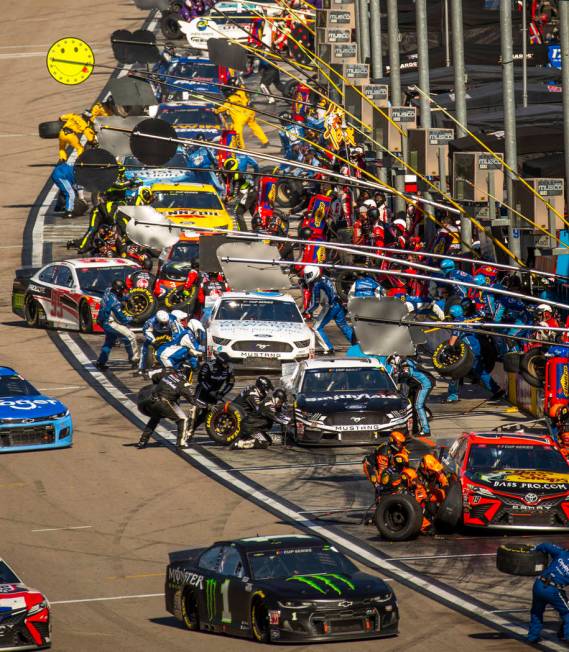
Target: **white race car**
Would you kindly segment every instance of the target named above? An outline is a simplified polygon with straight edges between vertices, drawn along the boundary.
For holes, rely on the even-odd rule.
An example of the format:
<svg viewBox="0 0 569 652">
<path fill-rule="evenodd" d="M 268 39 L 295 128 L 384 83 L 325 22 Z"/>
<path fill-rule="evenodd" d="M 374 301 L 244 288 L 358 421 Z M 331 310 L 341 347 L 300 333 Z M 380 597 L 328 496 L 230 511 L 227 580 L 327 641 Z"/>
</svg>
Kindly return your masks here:
<svg viewBox="0 0 569 652">
<path fill-rule="evenodd" d="M 314 356 L 315 343 L 314 333 L 306 324 L 293 298 L 289 295 L 270 292 L 227 292 L 217 299 L 207 326 L 208 356 L 212 356 L 216 352 L 226 352 L 233 364 L 244 368 L 267 369 L 280 369 L 281 363 L 305 359 Z"/>
<path fill-rule="evenodd" d="M 231 41 L 248 41 L 247 29 L 244 30 L 234 23 L 219 22 L 209 17 L 204 16 L 195 18 L 190 21 L 178 21 L 181 30 L 186 37 L 188 43 L 191 48 L 199 50 L 208 50 L 207 43 L 209 39 L 214 39 L 225 38 Z"/>
</svg>

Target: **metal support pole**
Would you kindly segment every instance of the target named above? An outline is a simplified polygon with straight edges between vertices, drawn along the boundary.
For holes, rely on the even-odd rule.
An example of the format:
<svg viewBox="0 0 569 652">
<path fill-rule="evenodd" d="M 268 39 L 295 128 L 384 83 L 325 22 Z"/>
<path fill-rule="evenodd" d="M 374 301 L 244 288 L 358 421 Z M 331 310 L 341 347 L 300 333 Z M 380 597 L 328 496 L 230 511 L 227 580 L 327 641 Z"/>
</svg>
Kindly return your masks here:
<svg viewBox="0 0 569 652">
<path fill-rule="evenodd" d="M 370 34 L 369 19 L 368 4 L 369 0 L 357 0 L 358 9 L 357 11 L 357 15 L 359 19 L 358 32 L 358 58 L 362 63 L 366 62 L 370 55 Z"/>
<path fill-rule="evenodd" d="M 382 41 L 381 21 L 380 0 L 370 0 L 370 22 L 371 34 L 370 38 L 371 44 L 371 74 L 372 78 L 379 78 L 383 77 L 383 64 Z"/>
<path fill-rule="evenodd" d="M 514 71 L 512 32 L 512 3 L 508 1 L 500 2 L 501 55 L 503 70 L 503 91 L 505 146 L 505 161 L 512 169 L 517 171 L 516 115 L 515 110 Z M 508 247 L 517 257 L 521 257 L 521 240 L 517 216 L 512 211 L 508 209 Z M 513 176 L 507 171 L 507 190 L 508 204 L 513 206 Z"/>
<path fill-rule="evenodd" d="M 569 7 L 567 2 L 560 2 L 559 6 L 561 50 L 563 96 L 564 134 L 565 182 L 566 192 L 569 192 Z"/>
<path fill-rule="evenodd" d="M 441 192 L 446 194 L 447 190 L 447 158 L 448 154 L 447 149 L 443 146 L 439 146 L 438 152 L 439 166 L 439 185 Z"/>
<path fill-rule="evenodd" d="M 388 44 L 390 72 L 390 96 L 391 104 L 395 106 L 401 106 L 401 100 L 400 63 L 399 40 L 398 15 L 397 0 L 387 0 L 388 28 Z"/>
<path fill-rule="evenodd" d="M 528 67 L 527 63 L 528 45 L 527 39 L 528 35 L 527 14 L 527 0 L 522 1 L 522 40 L 523 38 L 522 47 L 523 58 L 522 65 L 522 82 L 523 86 L 522 97 L 523 108 L 528 107 Z"/>
<path fill-rule="evenodd" d="M 449 68 L 451 64 L 450 51 L 450 38 L 449 15 L 449 0 L 445 0 L 443 9 L 444 13 L 444 22 L 445 44 L 445 66 Z"/>
<path fill-rule="evenodd" d="M 430 96 L 429 65 L 428 40 L 427 11 L 426 10 L 426 0 L 416 0 L 416 27 L 418 51 L 418 69 L 419 87 L 423 90 L 425 95 L 421 94 L 420 101 L 420 112 L 421 126 L 424 128 L 431 128 L 430 104 L 426 96 Z"/>
</svg>

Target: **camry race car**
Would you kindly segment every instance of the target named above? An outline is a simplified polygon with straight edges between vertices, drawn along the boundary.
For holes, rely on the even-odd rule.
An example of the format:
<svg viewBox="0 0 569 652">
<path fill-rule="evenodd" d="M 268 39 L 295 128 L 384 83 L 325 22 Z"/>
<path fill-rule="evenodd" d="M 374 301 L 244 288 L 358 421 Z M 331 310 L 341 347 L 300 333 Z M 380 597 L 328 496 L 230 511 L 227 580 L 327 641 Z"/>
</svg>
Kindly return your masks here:
<svg viewBox="0 0 569 652">
<path fill-rule="evenodd" d="M 206 549 L 187 550 L 169 554 L 170 562 L 166 570 L 165 593 L 166 609 L 191 630 L 205 630 L 245 637 L 266 643 L 318 641 L 336 641 L 397 635 L 399 616 L 396 598 L 392 590 L 379 578 L 359 571 L 351 561 L 320 537 L 301 535 L 284 535 L 252 538 L 218 542 Z"/>
<path fill-rule="evenodd" d="M 0 453 L 50 448 L 61 448 L 71 446 L 73 433 L 72 420 L 68 408 L 56 399 L 43 395 L 14 370 L 8 367 L 0 367 Z"/>
<path fill-rule="evenodd" d="M 154 196 L 152 207 L 175 223 L 200 226 L 209 228 L 234 229 L 233 221 L 214 187 L 208 184 L 186 183 L 158 183 L 151 186 Z"/>
<path fill-rule="evenodd" d="M 17 270 L 12 292 L 12 311 L 19 316 L 24 318 L 29 326 L 34 327 L 42 326 L 91 332 L 102 332 L 96 321 L 103 293 L 115 279 L 125 280 L 127 276 L 140 269 L 139 265 L 127 259 L 103 258 L 80 258 L 51 263 L 38 270 L 23 269 Z"/>
<path fill-rule="evenodd" d="M 323 360 L 307 360 L 302 362 L 283 365 L 283 385 L 293 396 L 295 406 L 291 434 L 294 440 L 301 444 L 334 445 L 372 445 L 395 429 L 407 432 L 412 422 L 412 407 L 407 398 L 400 393 L 391 377 L 375 358 L 338 358 Z"/>
<path fill-rule="evenodd" d="M 306 324 L 293 298 L 289 295 L 273 292 L 227 292 L 218 298 L 212 309 L 211 319 L 207 325 L 207 346 L 208 356 L 212 356 L 215 352 L 226 352 L 233 364 L 244 368 L 267 369 L 280 369 L 282 363 L 312 357 L 315 349 L 314 333 Z"/>
<path fill-rule="evenodd" d="M 40 592 L 34 589 L 27 588 L 5 561 L 0 558 L 0 650 L 7 651 L 42 649 L 51 647 L 51 633 L 49 604 L 46 597 Z"/>
<path fill-rule="evenodd" d="M 552 439 L 545 435 L 491 433 L 487 434 L 465 433 L 458 438 L 441 459 L 451 474 L 455 474 L 461 483 L 464 506 L 462 520 L 465 526 L 516 529 L 569 530 L 569 465 Z"/>
</svg>

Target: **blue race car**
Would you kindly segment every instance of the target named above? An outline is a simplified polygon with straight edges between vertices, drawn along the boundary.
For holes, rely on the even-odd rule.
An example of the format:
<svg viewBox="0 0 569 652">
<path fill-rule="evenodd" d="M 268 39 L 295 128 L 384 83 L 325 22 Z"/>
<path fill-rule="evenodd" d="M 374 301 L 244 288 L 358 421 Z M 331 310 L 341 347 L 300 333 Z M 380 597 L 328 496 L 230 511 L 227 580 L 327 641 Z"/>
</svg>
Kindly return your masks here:
<svg viewBox="0 0 569 652">
<path fill-rule="evenodd" d="M 213 64 L 209 59 L 181 57 L 174 57 L 169 63 L 162 62 L 156 66 L 154 71 L 158 74 L 159 81 L 158 98 L 160 102 L 187 100 L 196 99 L 189 93 L 183 91 L 203 92 L 222 97 L 220 84 L 225 84 L 229 76 L 229 71 L 226 67 Z"/>
<path fill-rule="evenodd" d="M 144 185 L 151 185 L 155 183 L 186 183 L 194 181 L 195 177 L 194 172 L 188 169 L 188 162 L 183 150 L 179 149 L 175 154 L 163 167 L 146 167 L 141 163 L 132 155 L 127 155 L 124 159 L 123 164 L 126 168 L 125 176 L 129 179 L 138 180 L 142 181 Z M 137 188 L 127 191 L 127 196 L 135 196 L 137 193 Z"/>
<path fill-rule="evenodd" d="M 53 398 L 43 395 L 13 369 L 8 367 L 0 367 L 0 453 L 43 449 L 68 447 L 72 445 L 73 426 L 69 411 L 65 405 Z"/>
<path fill-rule="evenodd" d="M 209 142 L 220 142 L 224 126 L 221 116 L 214 114 L 214 104 L 195 101 L 187 104 L 160 104 L 155 117 L 164 120 L 172 125 L 178 137 L 185 138 L 201 138 Z"/>
</svg>

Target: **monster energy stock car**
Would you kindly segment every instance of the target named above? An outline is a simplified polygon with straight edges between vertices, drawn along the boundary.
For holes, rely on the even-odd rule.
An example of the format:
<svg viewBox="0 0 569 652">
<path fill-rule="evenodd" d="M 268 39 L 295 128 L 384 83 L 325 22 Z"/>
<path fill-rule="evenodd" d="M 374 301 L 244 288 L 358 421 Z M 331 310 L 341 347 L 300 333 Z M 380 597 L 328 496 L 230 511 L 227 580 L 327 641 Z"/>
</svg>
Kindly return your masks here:
<svg viewBox="0 0 569 652">
<path fill-rule="evenodd" d="M 251 638 L 261 642 L 333 641 L 397 635 L 399 617 L 396 599 L 392 590 L 380 579 L 362 572 L 346 557 L 323 539 L 304 535 L 285 535 L 249 538 L 218 542 L 209 547 L 171 553 L 166 575 L 165 592 L 166 609 L 192 630 L 203 630 Z"/>
</svg>

